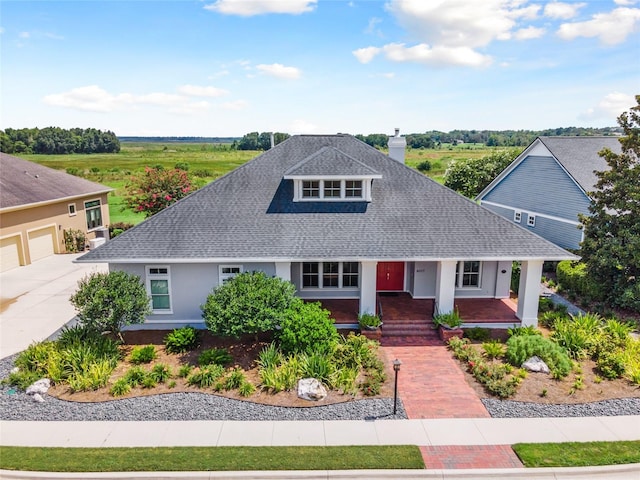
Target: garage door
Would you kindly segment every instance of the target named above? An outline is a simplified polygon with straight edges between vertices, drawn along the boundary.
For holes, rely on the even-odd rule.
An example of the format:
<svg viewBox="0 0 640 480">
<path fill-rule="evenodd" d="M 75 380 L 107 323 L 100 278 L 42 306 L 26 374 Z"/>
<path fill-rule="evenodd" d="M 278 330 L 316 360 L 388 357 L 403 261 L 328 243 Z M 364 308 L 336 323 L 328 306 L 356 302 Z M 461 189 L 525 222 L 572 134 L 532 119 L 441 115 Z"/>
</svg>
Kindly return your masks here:
<svg viewBox="0 0 640 480">
<path fill-rule="evenodd" d="M 20 236 L 13 236 L 0 240 L 0 271 L 5 271 L 20 266 Z"/>
<path fill-rule="evenodd" d="M 41 259 L 54 254 L 54 241 L 55 227 L 49 227 L 33 231 L 28 233 L 29 241 L 29 251 L 31 262 Z"/>
</svg>

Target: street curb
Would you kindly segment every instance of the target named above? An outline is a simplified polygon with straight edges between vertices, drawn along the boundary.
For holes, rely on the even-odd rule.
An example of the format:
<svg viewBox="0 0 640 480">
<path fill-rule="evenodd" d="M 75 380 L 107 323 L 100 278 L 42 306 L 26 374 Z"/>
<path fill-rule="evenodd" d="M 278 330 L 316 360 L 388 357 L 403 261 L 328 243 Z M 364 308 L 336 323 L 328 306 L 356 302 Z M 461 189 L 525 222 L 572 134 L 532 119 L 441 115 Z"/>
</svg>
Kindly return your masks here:
<svg viewBox="0 0 640 480">
<path fill-rule="evenodd" d="M 81 473 L 35 472 L 0 470 L 0 480 L 57 480 L 66 479 L 111 480 L 133 479 L 148 480 L 154 479 L 171 480 L 218 480 L 222 479 L 239 480 L 359 480 L 407 479 L 426 480 L 436 479 L 447 480 L 468 480 L 517 479 L 536 480 L 587 479 L 592 480 L 627 479 L 631 480 L 640 478 L 640 463 L 632 464 L 591 467 L 545 468 L 489 469 L 467 469 L 399 470 L 336 470 L 292 471 L 184 472 L 85 472 Z"/>
</svg>

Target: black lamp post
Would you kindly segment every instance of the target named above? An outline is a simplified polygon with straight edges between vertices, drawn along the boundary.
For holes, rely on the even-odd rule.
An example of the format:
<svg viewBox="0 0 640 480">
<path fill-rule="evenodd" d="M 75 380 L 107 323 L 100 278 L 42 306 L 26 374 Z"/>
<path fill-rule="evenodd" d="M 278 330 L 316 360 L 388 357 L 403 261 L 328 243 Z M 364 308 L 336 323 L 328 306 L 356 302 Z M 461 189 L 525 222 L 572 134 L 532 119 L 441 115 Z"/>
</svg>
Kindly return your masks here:
<svg viewBox="0 0 640 480">
<path fill-rule="evenodd" d="M 399 359 L 396 358 L 393 362 L 393 369 L 395 374 L 394 389 L 394 401 L 393 414 L 395 415 L 397 411 L 397 402 L 398 380 L 398 373 L 400 369 L 400 367 L 402 363 Z"/>
</svg>

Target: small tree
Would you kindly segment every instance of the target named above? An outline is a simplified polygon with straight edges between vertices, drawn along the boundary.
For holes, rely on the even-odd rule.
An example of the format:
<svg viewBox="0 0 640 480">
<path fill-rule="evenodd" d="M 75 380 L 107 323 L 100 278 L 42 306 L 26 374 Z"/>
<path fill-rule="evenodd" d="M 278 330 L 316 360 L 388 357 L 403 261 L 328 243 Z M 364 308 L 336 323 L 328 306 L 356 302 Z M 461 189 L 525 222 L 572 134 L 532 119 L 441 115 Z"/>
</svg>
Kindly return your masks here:
<svg viewBox="0 0 640 480">
<path fill-rule="evenodd" d="M 138 276 L 122 271 L 113 271 L 108 273 L 99 272 L 88 276 L 79 281 L 77 291 L 71 296 L 70 300 L 78 312 L 79 320 L 82 325 L 102 331 L 119 332 L 126 325 L 143 323 L 147 314 L 151 313 L 150 304 L 150 299 L 143 284 Z"/>
<path fill-rule="evenodd" d="M 480 158 L 473 158 L 455 161 L 450 164 L 446 171 L 444 185 L 469 198 L 474 198 L 516 158 L 519 153 L 519 150 L 501 150 Z"/>
<path fill-rule="evenodd" d="M 194 188 L 186 171 L 175 168 L 169 169 L 146 167 L 143 174 L 133 177 L 126 187 L 125 205 L 137 212 L 143 212 L 147 218 L 152 216 L 192 192 Z"/>
<path fill-rule="evenodd" d="M 640 110 L 640 94 L 636 98 L 637 104 L 618 118 L 619 125 L 623 128 L 624 136 L 620 138 L 623 153 L 617 154 L 607 149 L 599 153 L 605 159 L 610 169 L 596 173 L 599 179 L 596 191 L 591 193 L 593 201 L 590 207 L 591 215 L 581 217 L 584 227 L 585 236 L 580 252 L 587 267 L 588 274 L 601 287 L 600 292 L 612 305 L 631 309 L 640 312 Z"/>
<path fill-rule="evenodd" d="M 297 297 L 291 307 L 285 312 L 280 322 L 280 327 L 275 334 L 275 339 L 280 345 L 281 350 L 286 354 L 303 352 L 308 353 L 317 352 L 326 353 L 331 351 L 333 346 L 338 340 L 339 335 L 328 310 L 322 308 L 320 302 L 307 303 Z"/>
<path fill-rule="evenodd" d="M 234 277 L 218 287 L 208 296 L 205 304 L 201 306 L 205 323 L 208 329 L 215 335 L 238 337 L 244 334 L 256 334 L 272 330 L 279 324 L 284 314 L 290 307 L 295 298 L 295 288 L 293 284 L 278 277 L 269 277 L 263 272 L 245 272 Z"/>
</svg>

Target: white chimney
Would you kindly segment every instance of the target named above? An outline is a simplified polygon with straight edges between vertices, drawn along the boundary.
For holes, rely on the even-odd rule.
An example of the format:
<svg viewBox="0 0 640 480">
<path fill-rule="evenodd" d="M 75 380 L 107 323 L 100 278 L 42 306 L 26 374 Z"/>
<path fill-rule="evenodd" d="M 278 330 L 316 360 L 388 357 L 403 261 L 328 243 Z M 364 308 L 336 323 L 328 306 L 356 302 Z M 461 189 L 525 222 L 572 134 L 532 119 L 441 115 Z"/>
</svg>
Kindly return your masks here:
<svg viewBox="0 0 640 480">
<path fill-rule="evenodd" d="M 274 133 L 272 132 L 270 132 L 270 142 L 271 148 L 274 148 L 275 144 Z"/>
<path fill-rule="evenodd" d="M 400 129 L 396 127 L 395 132 L 395 136 L 389 137 L 388 144 L 389 156 L 393 159 L 404 164 L 405 160 L 406 139 L 400 136 Z"/>
</svg>

